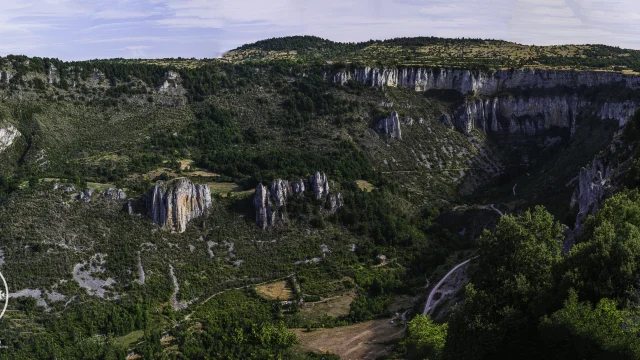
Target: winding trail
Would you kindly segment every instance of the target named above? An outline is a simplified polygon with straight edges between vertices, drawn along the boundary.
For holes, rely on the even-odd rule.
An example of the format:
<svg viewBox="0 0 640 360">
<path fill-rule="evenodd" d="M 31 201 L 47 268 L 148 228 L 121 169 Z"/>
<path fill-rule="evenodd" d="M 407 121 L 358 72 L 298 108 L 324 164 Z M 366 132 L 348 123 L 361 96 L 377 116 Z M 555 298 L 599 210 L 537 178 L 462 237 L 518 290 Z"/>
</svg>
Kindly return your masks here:
<svg viewBox="0 0 640 360">
<path fill-rule="evenodd" d="M 446 274 L 436 285 L 432 290 L 429 295 L 423 312 L 424 315 L 428 314 L 429 310 L 431 310 L 431 304 L 433 300 L 433 298 L 440 287 L 446 280 L 448 277 L 461 267 L 465 265 L 475 258 L 471 258 L 457 265 Z"/>
<path fill-rule="evenodd" d="M 494 207 L 494 204 L 492 204 L 490 205 L 491 209 L 495 210 L 501 217 L 506 215 L 503 214 L 505 213 L 503 213 L 501 211 Z"/>
</svg>

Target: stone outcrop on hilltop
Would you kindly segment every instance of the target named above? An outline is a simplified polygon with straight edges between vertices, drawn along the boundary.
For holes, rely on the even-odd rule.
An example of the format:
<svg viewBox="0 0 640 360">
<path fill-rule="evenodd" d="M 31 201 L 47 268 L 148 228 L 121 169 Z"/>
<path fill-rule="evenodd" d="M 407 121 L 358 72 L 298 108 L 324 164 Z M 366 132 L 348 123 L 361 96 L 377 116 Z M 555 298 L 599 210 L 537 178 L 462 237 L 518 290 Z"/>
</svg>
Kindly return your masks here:
<svg viewBox="0 0 640 360">
<path fill-rule="evenodd" d="M 376 127 L 376 131 L 380 133 L 386 134 L 390 136 L 391 138 L 402 139 L 400 125 L 400 121 L 398 113 L 394 111 L 390 116 L 386 118 L 379 121 Z"/>
<path fill-rule="evenodd" d="M 7 125 L 0 125 L 0 152 L 2 152 L 10 147 L 21 134 L 15 127 L 9 124 Z"/>
<path fill-rule="evenodd" d="M 54 84 L 58 82 L 60 78 L 58 69 L 52 64 L 51 63 L 46 71 L 47 81 L 50 84 Z"/>
<path fill-rule="evenodd" d="M 342 195 L 330 193 L 329 181 L 324 173 L 317 172 L 307 180 L 302 179 L 291 181 L 277 179 L 272 182 L 268 187 L 261 184 L 257 186 L 253 201 L 256 218 L 256 225 L 262 229 L 266 229 L 286 221 L 286 213 L 285 209 L 287 200 L 294 196 L 301 196 L 307 191 L 311 191 L 316 200 L 324 200 L 329 202 L 330 211 L 334 212 L 343 206 Z"/>
<path fill-rule="evenodd" d="M 381 68 L 364 67 L 342 70 L 332 75 L 332 80 L 337 83 L 344 84 L 351 80 L 357 81 L 369 86 L 380 87 L 386 86 L 411 88 L 417 91 L 438 90 L 446 89 L 457 90 L 464 94 L 487 95 L 493 95 L 501 91 L 509 89 L 516 89 L 568 87 L 576 89 L 582 86 L 593 87 L 602 85 L 621 84 L 631 89 L 640 90 L 640 76 L 625 75 L 617 72 L 525 69 L 481 71 L 476 70 L 413 67 L 395 68 Z"/>
<path fill-rule="evenodd" d="M 188 178 L 181 178 L 168 182 L 157 182 L 146 198 L 146 204 L 148 216 L 157 224 L 166 230 L 181 233 L 185 231 L 188 223 L 192 220 L 203 215 L 212 204 L 211 192 L 208 185 L 193 184 Z"/>
<path fill-rule="evenodd" d="M 164 81 L 158 89 L 158 94 L 171 95 L 183 95 L 185 91 L 180 84 L 180 77 L 176 72 L 168 71 L 164 76 Z"/>
</svg>

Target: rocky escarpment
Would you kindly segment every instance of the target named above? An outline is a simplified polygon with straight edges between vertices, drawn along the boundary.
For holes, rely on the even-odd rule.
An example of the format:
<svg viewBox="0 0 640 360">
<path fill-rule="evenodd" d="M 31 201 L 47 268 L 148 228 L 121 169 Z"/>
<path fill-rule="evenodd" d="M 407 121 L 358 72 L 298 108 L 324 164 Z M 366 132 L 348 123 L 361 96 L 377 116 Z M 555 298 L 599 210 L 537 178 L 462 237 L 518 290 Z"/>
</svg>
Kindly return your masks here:
<svg viewBox="0 0 640 360">
<path fill-rule="evenodd" d="M 174 72 L 170 71 L 165 74 L 163 83 L 158 89 L 158 94 L 171 95 L 183 95 L 185 92 L 183 88 L 180 84 L 180 78 L 178 74 Z"/>
<path fill-rule="evenodd" d="M 444 114 L 441 121 L 468 135 L 473 129 L 506 134 L 533 135 L 555 126 L 575 130 L 577 116 L 583 113 L 617 121 L 622 127 L 640 105 L 639 100 L 612 100 L 602 104 L 594 104 L 580 96 L 571 94 L 556 96 L 543 94 L 539 96 L 521 98 L 495 95 L 512 90 L 568 89 L 591 88 L 601 86 L 612 86 L 634 90 L 640 90 L 640 76 L 625 75 L 615 72 L 519 69 L 511 70 L 471 71 L 472 70 L 411 67 L 405 68 L 376 68 L 365 67 L 356 69 L 344 69 L 331 75 L 333 82 L 344 84 L 349 81 L 356 81 L 372 87 L 405 87 L 417 91 L 440 90 L 456 90 L 465 95 L 472 94 L 479 98 L 466 102 L 450 114 Z M 381 121 L 377 129 L 388 134 L 389 121 Z"/>
<path fill-rule="evenodd" d="M 379 121 L 376 127 L 376 131 L 380 133 L 386 134 L 390 136 L 391 138 L 402 139 L 400 125 L 400 121 L 398 113 L 394 111 L 390 116 Z"/>
<path fill-rule="evenodd" d="M 203 215 L 212 204 L 211 193 L 208 185 L 193 184 L 189 179 L 181 178 L 168 182 L 158 181 L 147 196 L 146 203 L 148 216 L 157 224 L 166 230 L 181 233 L 185 231 L 188 223 L 192 220 Z"/>
<path fill-rule="evenodd" d="M 579 174 L 565 186 L 574 187 L 570 205 L 571 209 L 574 209 L 577 213 L 574 229 L 567 234 L 564 244 L 564 252 L 570 251 L 576 240 L 583 232 L 583 225 L 588 216 L 595 214 L 604 200 L 610 197 L 622 188 L 626 178 L 630 174 L 630 170 L 637 156 L 637 143 L 629 143 L 628 140 L 623 140 L 624 134 L 618 133 L 608 148 L 601 154 L 581 169 Z"/>
<path fill-rule="evenodd" d="M 576 95 L 566 95 L 562 96 L 517 98 L 506 96 L 470 101 L 459 107 L 451 116 L 443 115 L 442 122 L 453 127 L 466 134 L 470 133 L 474 128 L 487 133 L 493 133 L 527 135 L 534 135 L 539 134 L 553 127 L 568 128 L 573 134 L 577 125 L 577 119 L 584 116 L 596 116 L 603 120 L 616 120 L 621 128 L 640 106 L 640 102 L 630 100 L 618 102 L 612 101 L 599 106 Z"/>
<path fill-rule="evenodd" d="M 0 83 L 1 85 L 5 85 L 9 84 L 10 80 L 13 78 L 14 74 L 13 72 L 9 71 L 0 71 Z"/>
<path fill-rule="evenodd" d="M 263 230 L 277 225 L 286 222 L 286 203 L 289 198 L 296 196 L 302 196 L 306 191 L 310 191 L 316 200 L 323 200 L 329 203 L 329 212 L 334 212 L 343 206 L 342 195 L 339 193 L 334 194 L 330 192 L 329 181 L 324 173 L 317 172 L 307 180 L 302 179 L 291 181 L 277 179 L 272 182 L 268 187 L 261 184 L 257 186 L 253 201 L 256 219 L 256 225 Z"/>
<path fill-rule="evenodd" d="M 419 67 L 393 68 L 378 68 L 364 67 L 355 69 L 344 69 L 326 77 L 331 76 L 333 81 L 340 84 L 344 84 L 351 80 L 370 86 L 381 87 L 385 86 L 410 88 L 416 91 L 422 91 L 442 89 L 457 90 L 464 94 L 493 95 L 501 91 L 509 89 L 550 88 L 561 87 L 578 88 L 582 86 L 591 87 L 603 85 L 622 84 L 628 88 L 640 90 L 640 77 L 626 75 L 615 72 L 589 71 L 551 70 L 539 70 L 531 69 L 476 71 L 460 69 L 427 68 Z"/>
<path fill-rule="evenodd" d="M 0 124 L 0 153 L 10 147 L 20 135 L 20 132 L 13 126 L 9 124 L 4 126 Z"/>
</svg>

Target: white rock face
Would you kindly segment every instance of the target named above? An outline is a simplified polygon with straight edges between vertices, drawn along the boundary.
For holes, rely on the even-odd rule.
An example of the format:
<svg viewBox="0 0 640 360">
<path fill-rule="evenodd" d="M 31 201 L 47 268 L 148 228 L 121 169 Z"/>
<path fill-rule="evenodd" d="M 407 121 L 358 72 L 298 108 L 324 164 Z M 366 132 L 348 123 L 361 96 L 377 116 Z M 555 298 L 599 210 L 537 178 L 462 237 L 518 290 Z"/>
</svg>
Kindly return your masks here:
<svg viewBox="0 0 640 360">
<path fill-rule="evenodd" d="M 386 118 L 381 120 L 377 125 L 376 130 L 381 133 L 388 134 L 391 138 L 402 139 L 401 135 L 400 120 L 397 112 L 394 111 L 390 116 Z"/>
<path fill-rule="evenodd" d="M 378 68 L 365 67 L 356 69 L 345 69 L 333 75 L 333 82 L 344 84 L 350 80 L 357 81 L 369 86 L 380 87 L 386 86 L 411 88 L 417 91 L 425 91 L 435 89 L 448 89 L 457 90 L 464 94 L 472 93 L 478 95 L 492 95 L 502 90 L 513 88 L 551 88 L 561 86 L 577 88 L 583 85 L 589 87 L 618 83 L 624 83 L 626 87 L 633 89 L 640 89 L 640 77 L 611 72 L 585 71 L 578 72 L 563 70 L 537 70 L 531 69 L 507 70 L 475 71 L 459 69 L 425 68 L 416 67 L 406 68 Z"/>
<path fill-rule="evenodd" d="M 577 207 L 578 213 L 574 229 L 571 233 L 565 240 L 563 247 L 565 253 L 570 251 L 574 244 L 576 239 L 583 231 L 582 225 L 589 215 L 595 214 L 601 201 L 612 193 L 612 178 L 614 171 L 614 167 L 610 166 L 602 159 L 596 159 L 581 170 L 577 178 L 578 182 L 577 186 L 572 196 L 570 207 L 573 208 Z"/>
<path fill-rule="evenodd" d="M 210 189 L 208 185 L 193 184 L 188 178 L 180 178 L 167 183 L 158 181 L 147 197 L 147 206 L 148 216 L 157 224 L 163 228 L 170 231 L 181 233 L 185 231 L 188 223 L 192 220 L 203 215 L 212 204 L 211 193 Z"/>
<path fill-rule="evenodd" d="M 631 118 L 640 104 L 632 101 L 618 102 L 607 102 L 600 108 L 595 108 L 593 104 L 580 98 L 576 95 L 568 95 L 564 96 L 518 98 L 508 97 L 498 97 L 486 99 L 481 99 L 463 104 L 451 117 L 443 116 L 442 120 L 445 125 L 454 126 L 460 131 L 467 134 L 476 129 L 488 133 L 516 134 L 521 135 L 535 135 L 543 132 L 553 127 L 568 128 L 574 133 L 577 125 L 575 120 L 580 118 L 580 114 L 588 116 L 595 115 L 604 120 L 616 120 L 621 127 Z"/>
<path fill-rule="evenodd" d="M 269 199 L 269 193 L 267 188 L 263 184 L 258 184 L 253 200 L 254 207 L 256 214 L 256 225 L 264 230 L 273 223 L 271 217 L 272 213 L 270 204 Z"/>
<path fill-rule="evenodd" d="M 47 77 L 47 81 L 49 84 L 53 84 L 58 82 L 59 80 L 59 73 L 57 68 L 52 64 L 50 64 L 50 65 L 46 72 Z"/>
<path fill-rule="evenodd" d="M 331 212 L 334 212 L 343 206 L 342 194 L 330 194 L 329 183 L 325 173 L 317 172 L 307 180 L 298 179 L 300 180 L 290 181 L 278 179 L 274 180 L 269 187 L 259 184 L 254 195 L 253 202 L 256 219 L 256 225 L 263 230 L 277 225 L 286 222 L 286 202 L 290 197 L 303 195 L 306 189 L 310 189 L 317 200 L 325 199 L 331 206 Z"/>
<path fill-rule="evenodd" d="M 279 179 L 275 179 L 268 188 L 260 184 L 258 184 L 254 198 L 254 208 L 256 211 L 256 224 L 262 229 L 273 226 L 286 220 L 284 210 L 287 198 L 293 194 L 288 181 Z"/>
<path fill-rule="evenodd" d="M 14 74 L 13 72 L 7 71 L 1 71 L 0 74 L 0 84 L 6 85 L 10 83 L 8 82 L 13 78 Z"/>
<path fill-rule="evenodd" d="M 611 72 L 519 69 L 514 70 L 473 71 L 460 69 L 424 68 L 365 68 L 343 70 L 333 75 L 333 82 L 343 84 L 351 80 L 357 81 L 369 86 L 380 88 L 384 86 L 412 88 L 416 91 L 439 90 L 456 90 L 464 94 L 471 94 L 484 97 L 493 96 L 502 91 L 510 89 L 549 89 L 558 87 L 579 88 L 583 86 L 589 87 L 622 84 L 629 89 L 640 90 L 640 77 Z M 569 128 L 574 132 L 576 116 L 587 108 L 595 105 L 570 95 L 519 99 L 500 97 L 479 100 L 465 104 L 451 116 L 445 114 L 441 120 L 447 125 L 453 125 L 460 131 L 467 134 L 475 128 L 485 131 L 503 132 L 509 134 L 531 135 L 554 126 Z M 640 106 L 637 101 L 609 102 L 602 104 L 600 109 L 589 109 L 591 113 L 595 113 L 603 119 L 615 119 L 622 127 Z M 387 128 L 394 121 L 383 121 L 376 128 L 380 131 Z M 398 139 L 400 133 L 398 124 Z M 382 132 L 390 133 L 388 129 Z"/>
<path fill-rule="evenodd" d="M 0 153 L 9 148 L 21 134 L 15 127 L 9 124 L 4 126 L 0 125 Z"/>
<path fill-rule="evenodd" d="M 312 189 L 316 196 L 316 199 L 320 200 L 325 196 L 329 194 L 329 184 L 325 173 L 316 172 L 309 180 L 310 186 L 311 184 Z"/>
</svg>

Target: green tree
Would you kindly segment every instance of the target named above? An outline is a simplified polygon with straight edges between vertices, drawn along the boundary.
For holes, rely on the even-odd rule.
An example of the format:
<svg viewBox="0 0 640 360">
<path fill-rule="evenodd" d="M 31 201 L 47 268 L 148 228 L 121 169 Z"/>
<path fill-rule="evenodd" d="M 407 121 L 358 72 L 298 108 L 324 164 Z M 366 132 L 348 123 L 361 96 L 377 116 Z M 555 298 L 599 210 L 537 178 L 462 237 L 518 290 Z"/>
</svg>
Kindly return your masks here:
<svg viewBox="0 0 640 360">
<path fill-rule="evenodd" d="M 640 326 L 636 321 L 638 314 L 627 310 L 619 310 L 615 301 L 603 297 L 594 308 L 589 302 L 579 302 L 577 292 L 570 290 L 568 299 L 566 300 L 562 309 L 543 319 L 540 327 L 550 354 L 556 354 L 557 358 L 574 359 L 599 358 L 606 359 L 635 359 L 640 358 Z"/>
<path fill-rule="evenodd" d="M 445 352 L 445 358 L 476 359 L 520 353 L 537 352 L 533 341 L 537 336 L 537 319 L 544 314 L 552 295 L 554 284 L 553 278 L 554 269 L 561 260 L 561 225 L 542 207 L 536 207 L 533 212 L 529 211 L 520 216 L 503 216 L 498 224 L 495 232 L 485 231 L 479 240 L 479 268 L 465 292 L 467 298 L 464 304 L 452 315 Z"/>
<path fill-rule="evenodd" d="M 564 288 L 574 287 L 582 298 L 595 302 L 604 297 L 621 300 L 627 298 L 637 298 L 640 260 L 640 193 L 636 190 L 618 194 L 605 202 L 596 215 L 588 218 L 584 226 L 584 232 L 578 244 L 573 248 L 567 261 L 563 280 Z"/>
<path fill-rule="evenodd" d="M 407 348 L 407 356 L 412 359 L 440 359 L 442 351 L 445 345 L 448 326 L 447 323 L 440 325 L 432 321 L 428 315 L 418 315 L 408 323 L 407 337 L 403 343 Z"/>
</svg>

